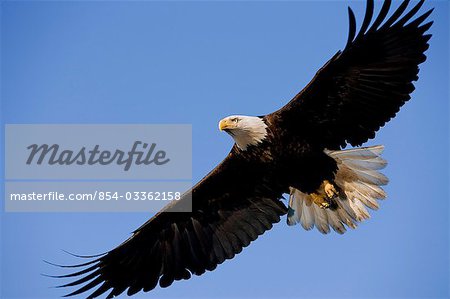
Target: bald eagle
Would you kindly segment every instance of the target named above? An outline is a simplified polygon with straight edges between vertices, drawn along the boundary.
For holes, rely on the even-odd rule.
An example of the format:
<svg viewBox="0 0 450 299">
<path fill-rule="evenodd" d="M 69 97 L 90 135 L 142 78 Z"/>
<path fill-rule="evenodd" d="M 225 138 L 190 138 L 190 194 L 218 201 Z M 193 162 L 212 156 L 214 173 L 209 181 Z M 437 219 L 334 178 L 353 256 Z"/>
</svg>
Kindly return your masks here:
<svg viewBox="0 0 450 299">
<path fill-rule="evenodd" d="M 367 208 L 378 209 L 378 200 L 387 197 L 382 188 L 389 180 L 379 172 L 387 162 L 380 156 L 384 146 L 358 147 L 375 136 L 377 131 L 399 111 L 414 89 L 412 82 L 418 79 L 418 65 L 426 60 L 425 52 L 431 35 L 426 33 L 433 23 L 425 22 L 432 10 L 415 17 L 424 1 L 419 2 L 408 10 L 409 1 L 405 1 L 387 18 L 392 1 L 386 0 L 373 22 L 374 0 L 367 0 L 366 12 L 358 34 L 354 14 L 349 7 L 349 35 L 345 48 L 334 55 L 316 74 L 310 83 L 282 108 L 270 114 L 262 116 L 229 116 L 219 121 L 219 128 L 231 135 L 235 143 L 227 157 L 178 201 L 172 203 L 136 230 L 131 237 L 114 249 L 89 261 L 75 266 L 83 267 L 81 271 L 57 277 L 79 277 L 62 287 L 80 286 L 67 296 L 75 295 L 91 290 L 87 298 L 95 298 L 108 291 L 107 299 L 127 291 L 130 296 L 142 290 L 148 292 L 157 286 L 168 287 L 176 280 L 189 279 L 192 274 L 197 275 L 213 270 L 227 259 L 231 259 L 286 214 L 289 226 L 300 223 L 307 231 L 315 227 L 322 233 L 328 233 L 331 229 L 341 234 L 369 217 Z M 167 213 L 176 210 L 192 195 L 192 212 Z M 283 194 L 289 194 L 288 207 L 282 202 Z M 349 145 L 356 148 L 343 150 Z"/>
</svg>

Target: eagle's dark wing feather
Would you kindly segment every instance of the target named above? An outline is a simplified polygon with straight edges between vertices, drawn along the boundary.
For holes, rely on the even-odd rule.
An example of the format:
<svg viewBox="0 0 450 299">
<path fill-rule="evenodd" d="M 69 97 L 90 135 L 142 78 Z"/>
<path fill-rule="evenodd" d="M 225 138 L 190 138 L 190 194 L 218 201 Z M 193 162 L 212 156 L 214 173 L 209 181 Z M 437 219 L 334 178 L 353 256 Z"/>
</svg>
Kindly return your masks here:
<svg viewBox="0 0 450 299">
<path fill-rule="evenodd" d="M 428 41 L 431 36 L 424 33 L 431 27 L 432 22 L 421 25 L 433 10 L 430 10 L 413 20 L 413 18 L 423 4 L 423 0 L 418 3 L 402 17 L 410 1 L 404 1 L 385 22 L 392 1 L 385 1 L 377 17 L 370 27 L 374 7 L 373 0 L 368 0 L 366 14 L 358 34 L 356 36 L 356 24 L 353 12 L 349 9 L 349 37 L 345 50 L 339 52 L 319 70 L 311 82 L 285 106 L 279 110 L 267 116 L 273 124 L 302 139 L 308 144 L 330 149 L 338 149 L 347 145 L 358 146 L 375 136 L 375 132 L 395 115 L 403 104 L 410 99 L 410 94 L 414 89 L 412 82 L 418 79 L 419 64 L 426 60 L 424 53 L 428 48 Z"/>
<path fill-rule="evenodd" d="M 63 286 L 65 287 L 82 286 L 66 296 L 74 295 L 93 290 L 87 298 L 94 298 L 108 291 L 108 299 L 127 290 L 127 294 L 131 295 L 141 290 L 148 291 L 156 287 L 158 283 L 162 287 L 168 287 L 174 280 L 189 279 L 191 274 L 200 275 L 207 270 L 212 270 L 226 259 L 231 259 L 252 241 L 280 220 L 280 216 L 286 213 L 286 207 L 279 199 L 285 190 L 276 184 L 271 172 L 260 168 L 254 164 L 248 164 L 233 151 L 226 159 L 192 189 L 192 212 L 179 212 L 182 205 L 188 202 L 187 194 L 179 201 L 167 207 L 134 232 L 130 238 L 115 249 L 92 261 L 82 264 L 86 268 L 81 271 L 59 277 L 80 278 Z"/>
</svg>

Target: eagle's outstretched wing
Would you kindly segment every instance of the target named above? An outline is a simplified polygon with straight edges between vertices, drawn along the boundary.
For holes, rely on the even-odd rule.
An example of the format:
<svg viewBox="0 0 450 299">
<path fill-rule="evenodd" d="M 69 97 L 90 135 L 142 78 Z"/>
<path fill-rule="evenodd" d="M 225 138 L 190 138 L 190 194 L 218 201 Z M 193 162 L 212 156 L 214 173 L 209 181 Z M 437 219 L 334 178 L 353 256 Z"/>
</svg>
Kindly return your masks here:
<svg viewBox="0 0 450 299">
<path fill-rule="evenodd" d="M 356 34 L 356 24 L 353 12 L 349 7 L 349 33 L 347 45 L 326 63 L 317 73 L 310 83 L 286 105 L 279 110 L 267 116 L 277 126 L 292 135 L 296 134 L 308 144 L 330 149 L 338 149 L 347 145 L 358 146 L 375 136 L 375 132 L 395 115 L 403 104 L 410 99 L 410 94 L 414 89 L 412 82 L 418 79 L 419 64 L 425 61 L 426 57 L 423 53 L 429 48 L 428 41 L 432 35 L 424 33 L 431 27 L 432 22 L 421 25 L 433 11 L 431 10 L 414 19 L 424 0 L 417 3 L 413 8 L 403 15 L 410 1 L 404 1 L 386 21 L 391 3 L 390 0 L 385 1 L 378 15 L 371 25 L 374 7 L 373 0 L 368 0 L 365 17 L 358 34 Z"/>
<path fill-rule="evenodd" d="M 76 295 L 93 289 L 87 298 L 94 298 L 108 291 L 107 299 L 126 291 L 129 296 L 142 290 L 149 291 L 156 287 L 158 283 L 162 288 L 171 285 L 174 280 L 189 279 L 191 274 L 200 275 L 207 270 L 212 270 L 226 259 L 231 259 L 252 241 L 280 220 L 280 216 L 286 213 L 286 207 L 279 199 L 286 190 L 275 184 L 271 172 L 246 163 L 247 162 L 240 158 L 232 151 L 226 159 L 192 189 L 192 212 L 180 212 L 180 205 L 186 204 L 189 196 L 185 196 L 178 202 L 167 207 L 136 230 L 130 238 L 116 248 L 92 261 L 79 265 L 84 268 L 78 272 L 58 277 L 82 277 L 63 287 L 82 286 L 66 296 Z"/>
</svg>

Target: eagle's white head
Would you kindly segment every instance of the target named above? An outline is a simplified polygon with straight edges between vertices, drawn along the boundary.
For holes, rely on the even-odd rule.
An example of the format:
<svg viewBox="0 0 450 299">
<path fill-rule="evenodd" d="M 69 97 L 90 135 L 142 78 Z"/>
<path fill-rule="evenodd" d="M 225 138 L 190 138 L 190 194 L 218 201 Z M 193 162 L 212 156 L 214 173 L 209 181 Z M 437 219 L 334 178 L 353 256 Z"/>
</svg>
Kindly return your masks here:
<svg viewBox="0 0 450 299">
<path fill-rule="evenodd" d="M 267 126 L 261 117 L 233 115 L 227 117 L 223 119 L 219 122 L 219 129 L 226 132 L 232 136 L 238 147 L 242 150 L 246 150 L 249 145 L 255 145 L 261 142 L 266 138 L 267 134 Z"/>
</svg>

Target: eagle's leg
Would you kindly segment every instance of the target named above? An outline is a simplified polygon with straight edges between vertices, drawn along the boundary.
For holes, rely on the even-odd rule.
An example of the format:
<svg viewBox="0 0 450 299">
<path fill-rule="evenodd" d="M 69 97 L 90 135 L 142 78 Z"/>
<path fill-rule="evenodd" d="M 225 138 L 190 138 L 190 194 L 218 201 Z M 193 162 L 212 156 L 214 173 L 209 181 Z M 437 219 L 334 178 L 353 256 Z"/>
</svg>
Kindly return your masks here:
<svg viewBox="0 0 450 299">
<path fill-rule="evenodd" d="M 336 189 L 335 185 L 328 181 L 329 180 L 324 180 L 321 185 L 319 189 L 316 193 L 311 193 L 310 195 L 313 200 L 313 202 L 321 208 L 325 209 L 328 208 L 333 209 L 337 207 L 337 205 L 335 201 L 335 199 L 339 197 L 339 193 Z"/>
</svg>

